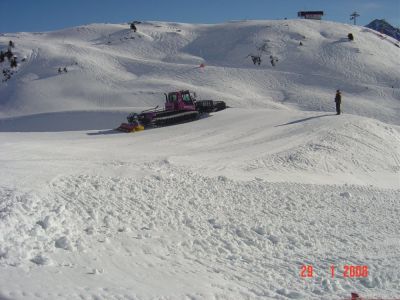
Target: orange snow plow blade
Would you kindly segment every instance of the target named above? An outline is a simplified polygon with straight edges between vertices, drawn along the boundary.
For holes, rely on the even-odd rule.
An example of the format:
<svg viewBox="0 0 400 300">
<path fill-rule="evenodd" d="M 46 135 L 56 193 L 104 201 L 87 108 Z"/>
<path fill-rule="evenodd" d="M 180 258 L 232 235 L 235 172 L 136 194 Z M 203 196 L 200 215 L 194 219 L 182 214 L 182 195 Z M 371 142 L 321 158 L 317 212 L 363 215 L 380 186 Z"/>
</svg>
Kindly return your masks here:
<svg viewBox="0 0 400 300">
<path fill-rule="evenodd" d="M 116 129 L 123 132 L 132 133 L 130 132 L 140 131 L 144 130 L 144 127 L 141 125 L 135 124 L 123 123 Z"/>
<path fill-rule="evenodd" d="M 135 127 L 135 131 L 143 131 L 144 130 L 144 126 L 140 125 L 139 125 Z"/>
</svg>

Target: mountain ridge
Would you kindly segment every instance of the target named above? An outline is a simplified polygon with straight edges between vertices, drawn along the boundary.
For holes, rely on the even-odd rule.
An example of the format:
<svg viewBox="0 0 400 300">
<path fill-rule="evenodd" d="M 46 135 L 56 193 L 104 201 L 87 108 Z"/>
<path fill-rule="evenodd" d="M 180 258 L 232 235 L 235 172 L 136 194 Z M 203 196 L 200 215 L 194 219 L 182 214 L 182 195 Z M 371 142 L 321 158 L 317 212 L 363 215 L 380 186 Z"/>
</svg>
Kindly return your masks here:
<svg viewBox="0 0 400 300">
<path fill-rule="evenodd" d="M 400 41 L 400 29 L 393 26 L 384 19 L 376 19 L 364 26 L 366 27 L 377 31 L 387 35 L 397 40 L 398 41 Z"/>
</svg>

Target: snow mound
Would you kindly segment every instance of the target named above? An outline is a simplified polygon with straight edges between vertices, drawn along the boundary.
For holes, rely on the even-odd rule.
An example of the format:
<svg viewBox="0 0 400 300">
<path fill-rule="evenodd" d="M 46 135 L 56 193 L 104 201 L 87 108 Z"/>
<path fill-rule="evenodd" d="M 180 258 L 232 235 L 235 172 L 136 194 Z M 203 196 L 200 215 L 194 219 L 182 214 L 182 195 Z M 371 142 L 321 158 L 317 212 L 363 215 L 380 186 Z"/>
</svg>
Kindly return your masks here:
<svg viewBox="0 0 400 300">
<path fill-rule="evenodd" d="M 400 136 L 398 131 L 386 124 L 367 119 L 347 122 L 332 129 L 325 128 L 325 130 L 316 137 L 305 143 L 286 150 L 268 155 L 250 162 L 246 169 L 250 171 L 262 168 L 269 168 L 269 169 L 293 171 L 299 170 L 331 172 L 352 173 L 360 171 L 364 173 L 383 171 L 388 171 L 397 174 L 400 170 Z"/>
<path fill-rule="evenodd" d="M 243 293 L 248 298 L 285 296 L 292 298 L 317 299 L 322 292 L 325 296 L 346 296 L 349 289 L 366 294 L 378 293 L 384 285 L 388 294 L 396 291 L 399 282 L 387 280 L 396 273 L 399 266 L 398 260 L 390 254 L 398 247 L 393 241 L 399 222 L 397 218 L 399 191 L 374 189 L 369 187 L 347 186 L 345 191 L 353 196 L 349 198 L 340 196 L 335 186 L 233 181 L 223 177 L 206 177 L 164 164 L 161 170 L 158 165 L 149 165 L 149 169 L 158 169 L 157 174 L 138 179 L 85 175 L 56 178 L 40 195 L 33 193 L 21 194 L 11 190 L 1 189 L 1 230 L 4 234 L 1 241 L 1 266 L 17 266 L 30 261 L 33 268 L 48 264 L 63 265 L 74 257 L 75 252 L 87 257 L 80 266 L 70 266 L 78 275 L 84 267 L 88 275 L 127 272 L 130 267 L 143 274 L 165 272 L 165 266 L 169 268 L 167 276 L 178 276 L 184 269 L 199 277 L 208 276 L 215 279 L 217 284 L 196 287 L 189 285 L 182 292 L 199 291 L 203 293 L 210 289 L 215 296 L 222 293 L 231 297 Z M 369 280 L 378 280 L 377 284 L 343 278 L 335 283 L 335 288 L 328 288 L 322 275 L 312 279 L 304 290 L 304 283 L 299 277 L 299 270 L 307 257 L 312 257 L 311 264 L 322 272 L 332 264 L 339 266 L 345 264 L 368 265 L 373 275 Z M 155 283 L 147 282 L 151 288 L 146 291 L 145 298 L 171 294 L 171 290 L 163 290 Z M 107 288 L 122 292 L 119 281 L 103 281 Z M 109 258 L 99 261 L 92 259 L 105 252 Z M 67 298 L 75 289 L 63 288 L 63 293 Z M 149 258 L 163 261 L 163 263 L 146 264 Z M 326 264 L 326 257 L 330 257 L 330 265 Z M 37 282 L 43 287 L 47 282 Z"/>
</svg>

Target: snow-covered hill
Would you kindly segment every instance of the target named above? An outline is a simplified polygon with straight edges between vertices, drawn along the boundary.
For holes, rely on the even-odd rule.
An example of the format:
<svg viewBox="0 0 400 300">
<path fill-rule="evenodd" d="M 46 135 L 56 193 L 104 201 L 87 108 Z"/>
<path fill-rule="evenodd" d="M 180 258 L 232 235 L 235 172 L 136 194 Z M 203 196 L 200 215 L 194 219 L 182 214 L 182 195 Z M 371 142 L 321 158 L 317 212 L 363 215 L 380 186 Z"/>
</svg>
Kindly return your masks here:
<svg viewBox="0 0 400 300">
<path fill-rule="evenodd" d="M 367 28 L 328 22 L 319 22 L 307 20 L 286 20 L 282 21 L 257 21 L 235 22 L 218 25 L 197 25 L 148 22 L 138 25 L 138 32 L 134 33 L 127 25 L 88 25 L 55 32 L 8 34 L 0 35 L 0 49 L 6 49 L 10 39 L 15 43 L 15 51 L 20 59 L 25 57 L 26 61 L 19 64 L 18 73 L 9 81 L 0 85 L 0 107 L 3 115 L 111 107 L 150 106 L 163 103 L 163 93 L 170 90 L 189 88 L 196 90 L 200 95 L 224 100 L 236 107 L 256 107 L 273 108 L 289 104 L 305 110 L 331 111 L 335 89 L 343 90 L 345 112 L 376 118 L 386 122 L 399 124 L 398 102 L 400 97 L 399 68 L 399 48 L 395 47 L 391 38 L 383 40 Z M 248 55 L 261 55 L 262 65 L 254 65 Z M 274 68 L 270 63 L 270 54 L 278 60 Z M 346 38 L 350 31 L 356 39 L 352 43 Z M 57 74 L 60 67 L 67 67 L 68 73 Z M 205 64 L 206 68 L 198 68 L 201 63 Z M 5 61 L 0 68 L 7 66 Z"/>
<path fill-rule="evenodd" d="M 142 22 L 135 34 L 127 24 L 94 24 L 54 32 L 5 34 L 0 36 L 0 49 L 6 49 L 10 39 L 16 44 L 12 51 L 18 55 L 18 67 L 10 79 L 0 84 L 0 299 L 343 299 L 355 291 L 363 296 L 392 298 L 400 296 L 399 253 L 400 207 L 400 49 L 392 39 L 365 28 L 335 23 L 305 20 L 246 21 L 212 25 Z M 163 104 L 163 92 L 189 88 L 202 97 L 226 101 L 230 108 L 193 122 L 131 134 L 121 134 L 111 130 L 123 121 L 128 112 Z M 368 276 L 355 278 L 344 276 L 345 266 L 368 266 Z M 333 98 L 337 88 L 343 91 L 343 115 L 335 116 Z M 300 277 L 303 265 L 313 266 L 313 277 Z M 261 55 L 261 65 L 254 65 L 249 55 Z M 9 69 L 9 62 L 0 63 L 0 69 Z M 346 39 L 350 31 L 356 39 L 351 42 Z M 270 62 L 271 54 L 276 61 L 273 67 Z"/>
</svg>

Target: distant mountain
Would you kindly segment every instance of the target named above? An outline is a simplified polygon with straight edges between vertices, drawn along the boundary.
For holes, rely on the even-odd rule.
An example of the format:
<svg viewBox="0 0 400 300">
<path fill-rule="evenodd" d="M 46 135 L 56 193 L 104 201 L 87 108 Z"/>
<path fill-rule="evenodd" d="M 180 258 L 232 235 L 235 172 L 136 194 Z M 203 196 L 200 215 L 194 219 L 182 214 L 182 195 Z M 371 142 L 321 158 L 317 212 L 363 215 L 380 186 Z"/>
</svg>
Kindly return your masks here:
<svg viewBox="0 0 400 300">
<path fill-rule="evenodd" d="M 380 20 L 376 19 L 370 23 L 364 27 L 366 27 L 378 31 L 394 38 L 399 41 L 400 41 L 400 29 L 394 27 L 385 20 L 384 19 Z"/>
</svg>

